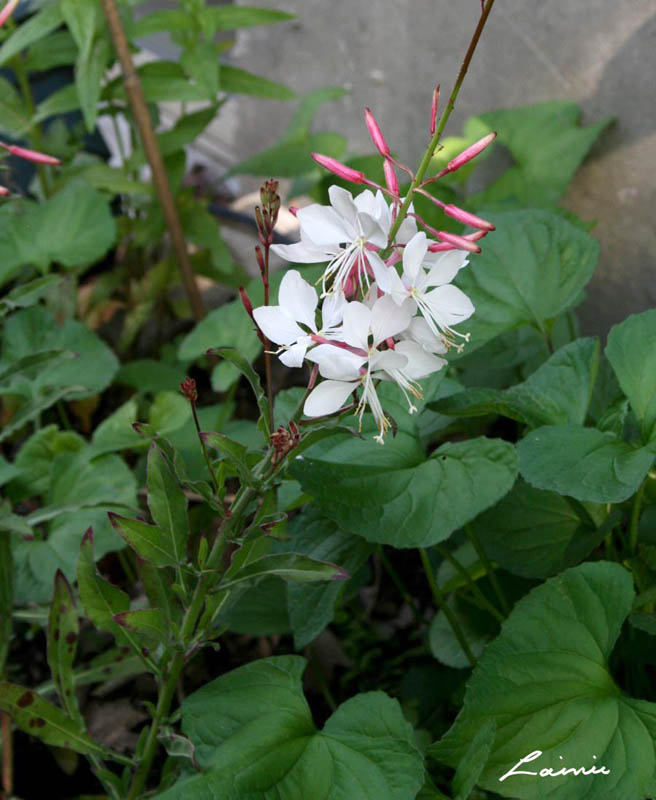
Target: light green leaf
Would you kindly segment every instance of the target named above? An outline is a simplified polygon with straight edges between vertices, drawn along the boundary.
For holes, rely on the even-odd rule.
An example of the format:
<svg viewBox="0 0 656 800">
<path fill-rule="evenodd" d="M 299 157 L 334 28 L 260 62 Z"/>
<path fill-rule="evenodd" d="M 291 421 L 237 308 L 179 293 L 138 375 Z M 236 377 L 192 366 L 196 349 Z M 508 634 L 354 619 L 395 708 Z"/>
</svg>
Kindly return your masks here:
<svg viewBox="0 0 656 800">
<path fill-rule="evenodd" d="M 5 135 L 22 136 L 31 126 L 30 119 L 21 100 L 15 87 L 4 77 L 0 77 L 0 129 Z"/>
<path fill-rule="evenodd" d="M 52 274 L 34 280 L 14 288 L 0 300 L 0 319 L 8 312 L 15 309 L 28 307 L 38 302 L 43 296 L 47 295 L 54 286 L 62 280 L 62 276 L 56 274 Z"/>
<path fill-rule="evenodd" d="M 546 335 L 551 320 L 578 303 L 583 289 L 593 274 L 598 259 L 599 245 L 591 236 L 557 216 L 545 211 L 534 210 L 501 213 L 490 216 L 498 229 L 487 237 L 481 254 L 472 257 L 469 266 L 459 272 L 456 283 L 471 299 L 477 312 L 458 329 L 471 334 L 471 340 L 464 351 L 468 353 L 501 333 L 529 323 Z"/>
<path fill-rule="evenodd" d="M 620 440 L 613 433 L 572 425 L 538 427 L 517 444 L 521 476 L 534 487 L 573 497 L 578 500 L 599 503 L 621 503 L 636 492 L 654 462 L 654 453 L 646 448 L 636 448 Z"/>
<path fill-rule="evenodd" d="M 428 633 L 428 642 L 432 655 L 443 664 L 454 669 L 466 669 L 471 667 L 471 663 L 454 633 L 451 625 L 443 611 L 439 610 L 431 621 Z M 490 615 L 477 610 L 474 614 L 470 607 L 450 602 L 451 609 L 457 621 L 473 655 L 478 658 L 488 644 L 498 633 L 498 625 Z"/>
<path fill-rule="evenodd" d="M 226 5 L 224 6 L 210 6 L 206 10 L 216 31 L 234 30 L 238 28 L 274 24 L 295 19 L 295 15 L 281 10 L 244 6 Z"/>
<path fill-rule="evenodd" d="M 170 789 L 159 795 L 162 800 L 180 800 L 191 797 L 233 800 L 256 796 L 262 800 L 277 800 L 282 797 L 324 800 L 414 800 L 423 782 L 423 760 L 414 746 L 411 727 L 402 716 L 398 703 L 381 692 L 361 694 L 342 704 L 326 723 L 322 731 L 316 730 L 301 688 L 301 675 L 305 666 L 305 660 L 294 655 L 259 660 L 235 670 L 213 681 L 186 699 L 182 706 L 183 732 L 193 742 L 202 773 L 182 778 Z"/>
<path fill-rule="evenodd" d="M 437 401 L 429 405 L 431 409 L 450 416 L 472 417 L 490 414 L 500 414 L 525 423 L 533 427 L 547 424 L 584 423 L 596 376 L 599 359 L 599 342 L 595 339 L 579 339 L 558 350 L 543 364 L 523 382 L 504 390 L 472 388 Z"/>
<path fill-rule="evenodd" d="M 142 449 L 146 442 L 133 430 L 132 424 L 137 421 L 137 403 L 134 396 L 104 419 L 94 431 L 92 438 L 93 452 L 97 454 L 119 451 L 125 449 Z"/>
<path fill-rule="evenodd" d="M 481 725 L 493 720 L 498 727 L 492 750 L 478 782 L 483 788 L 503 795 L 530 800 L 546 797 L 547 785 L 549 800 L 570 800 L 574 797 L 598 800 L 644 800 L 650 795 L 655 767 L 656 705 L 624 695 L 615 684 L 608 670 L 608 660 L 623 623 L 631 610 L 634 595 L 630 573 L 616 563 L 596 562 L 570 569 L 533 590 L 515 606 L 497 639 L 486 648 L 468 684 L 463 708 L 451 729 L 429 752 L 438 759 L 455 767 L 462 760 Z M 542 755 L 518 769 L 536 772 L 543 769 L 606 767 L 611 774 L 551 776 L 511 775 L 500 781 L 520 760 L 536 750 Z"/>
<path fill-rule="evenodd" d="M 181 64 L 191 79 L 204 89 L 208 100 L 215 101 L 219 88 L 219 48 L 211 42 L 196 37 L 192 44 L 184 49 L 181 55 Z"/>
<path fill-rule="evenodd" d="M 179 565 L 185 561 L 184 553 L 176 552 L 171 541 L 162 529 L 156 526 L 150 525 L 139 520 L 126 518 L 109 511 L 109 517 L 114 528 L 125 540 L 129 546 L 133 548 L 137 555 L 152 562 L 155 566 L 162 567 Z"/>
<path fill-rule="evenodd" d="M 162 612 L 159 608 L 148 608 L 122 612 L 113 616 L 114 622 L 122 628 L 150 638 L 161 644 L 168 644 L 171 638 L 171 629 Z"/>
<path fill-rule="evenodd" d="M 256 486 L 257 480 L 251 471 L 247 455 L 249 449 L 223 434 L 216 432 L 203 432 L 201 437 L 206 445 L 220 453 L 224 461 L 238 473 L 241 483 L 250 486 Z"/>
<path fill-rule="evenodd" d="M 496 736 L 496 724 L 494 720 L 489 720 L 483 723 L 475 735 L 464 757 L 458 766 L 452 784 L 454 800 L 467 800 L 475 786 L 487 761 Z"/>
<path fill-rule="evenodd" d="M 605 354 L 612 366 L 624 393 L 628 398 L 632 408 L 640 425 L 645 442 L 653 437 L 656 420 L 656 308 L 640 314 L 635 314 L 611 329 Z"/>
<path fill-rule="evenodd" d="M 306 491 L 313 496 L 325 515 L 336 522 L 343 530 L 358 534 L 369 541 L 401 547 L 429 546 L 443 540 L 501 498 L 512 488 L 517 470 L 516 457 L 513 446 L 506 442 L 482 437 L 468 441 L 443 444 L 425 461 L 413 437 L 400 431 L 383 448 L 356 440 L 334 444 L 320 459 L 304 456 L 293 461 L 290 470 Z"/>
<path fill-rule="evenodd" d="M 101 37 L 94 42 L 88 52 L 80 52 L 75 67 L 75 78 L 78 97 L 86 128 L 89 133 L 93 132 L 98 113 L 103 80 L 111 52 L 110 44 L 107 38 Z"/>
<path fill-rule="evenodd" d="M 187 513 L 187 500 L 179 484 L 170 471 L 163 454 L 156 444 L 152 443 L 149 450 L 147 464 L 147 482 L 148 504 L 152 517 L 163 533 L 162 543 L 173 556 L 175 564 L 184 564 L 186 560 L 186 551 L 189 535 L 189 523 Z"/>
<path fill-rule="evenodd" d="M 290 100 L 295 98 L 295 93 L 286 86 L 230 65 L 222 64 L 220 75 L 221 88 L 230 93 L 245 94 L 275 100 Z"/>
<path fill-rule="evenodd" d="M 155 397 L 149 411 L 149 423 L 161 434 L 166 435 L 183 427 L 191 417 L 191 409 L 188 401 L 177 391 L 160 391 Z"/>
<path fill-rule="evenodd" d="M 231 567 L 225 574 L 220 584 L 220 589 L 223 590 L 244 582 L 253 583 L 267 576 L 272 575 L 294 582 L 303 583 L 318 581 L 325 581 L 344 580 L 350 576 L 342 568 L 334 564 L 322 561 L 306 556 L 294 553 L 281 553 L 266 555 L 237 568 Z"/>
<path fill-rule="evenodd" d="M 130 386 L 142 393 L 157 393 L 161 391 L 175 391 L 184 379 L 185 373 L 181 367 L 152 359 L 139 359 L 125 363 L 121 366 L 114 379 L 115 383 Z"/>
<path fill-rule="evenodd" d="M 73 676 L 73 669 L 79 633 L 78 615 L 71 587 L 62 572 L 58 570 L 55 576 L 53 597 L 50 609 L 47 633 L 47 646 L 48 662 L 54 683 L 63 708 L 72 719 L 76 720 L 82 729 L 84 724 L 78 707 Z"/>
<path fill-rule="evenodd" d="M 50 4 L 19 26 L 0 47 L 0 66 L 4 65 L 12 58 L 30 45 L 42 39 L 61 25 L 63 21 L 62 9 L 59 4 Z"/>
<path fill-rule="evenodd" d="M 87 59 L 91 51 L 96 26 L 101 14 L 101 9 L 94 0 L 61 0 L 61 11 L 65 22 L 77 46 L 82 59 Z"/>
</svg>

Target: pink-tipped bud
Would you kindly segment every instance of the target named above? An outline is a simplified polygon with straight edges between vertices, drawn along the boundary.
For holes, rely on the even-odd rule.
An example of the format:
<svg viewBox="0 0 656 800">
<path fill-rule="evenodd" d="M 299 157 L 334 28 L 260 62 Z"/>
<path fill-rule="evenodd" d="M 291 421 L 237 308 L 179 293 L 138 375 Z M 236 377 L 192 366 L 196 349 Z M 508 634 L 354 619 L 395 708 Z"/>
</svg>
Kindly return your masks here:
<svg viewBox="0 0 656 800">
<path fill-rule="evenodd" d="M 268 343 L 266 339 L 257 325 L 254 316 L 252 303 L 244 287 L 240 285 L 239 289 L 240 297 L 243 305 L 247 313 L 255 325 L 255 331 L 262 344 L 266 347 Z"/>
<path fill-rule="evenodd" d="M 358 184 L 363 183 L 365 177 L 363 172 L 351 168 L 341 163 L 334 158 L 316 153 L 312 153 L 311 156 L 318 164 L 343 179 Z"/>
<path fill-rule="evenodd" d="M 183 395 L 188 399 L 191 404 L 195 404 L 198 396 L 196 387 L 196 383 L 194 379 L 188 376 L 180 384 L 180 389 Z"/>
<path fill-rule="evenodd" d="M 0 142 L 0 146 L 12 155 L 16 156 L 29 161 L 36 163 L 51 165 L 61 165 L 61 161 L 55 157 L 35 151 L 24 148 L 14 145 L 10 145 Z"/>
<path fill-rule="evenodd" d="M 0 186 L 0 196 L 7 196 L 10 194 L 10 190 L 7 188 L 3 186 Z"/>
<path fill-rule="evenodd" d="M 438 235 L 441 241 L 453 245 L 458 249 L 463 249 L 473 253 L 480 253 L 481 251 L 480 247 L 464 237 L 443 231 L 438 231 Z"/>
<path fill-rule="evenodd" d="M 291 213 L 296 219 L 299 208 L 296 206 L 289 206 L 288 211 L 289 209 L 289 213 Z"/>
<path fill-rule="evenodd" d="M 455 245 L 444 242 L 440 243 L 434 243 L 428 246 L 428 251 L 433 253 L 437 252 L 441 252 L 450 251 L 457 249 Z"/>
<path fill-rule="evenodd" d="M 368 130 L 374 144 L 382 156 L 389 156 L 390 150 L 378 125 L 369 108 L 365 108 L 365 119 Z"/>
<path fill-rule="evenodd" d="M 435 88 L 433 94 L 431 112 L 430 132 L 431 138 L 435 133 L 439 99 L 440 85 L 438 84 Z"/>
<path fill-rule="evenodd" d="M 479 230 L 469 234 L 464 235 L 463 239 L 464 238 L 470 241 L 474 242 L 479 240 L 485 237 L 489 231 L 485 230 Z"/>
<path fill-rule="evenodd" d="M 489 146 L 496 137 L 496 131 L 484 137 L 466 149 L 452 160 L 447 163 L 446 172 L 454 172 L 479 154 Z"/>
<path fill-rule="evenodd" d="M 9 0 L 9 2 L 5 5 L 0 13 L 0 28 L 4 24 L 11 15 L 15 9 L 18 4 L 19 0 Z"/>
<path fill-rule="evenodd" d="M 443 206 L 443 210 L 446 215 L 451 217 L 466 225 L 477 228 L 484 231 L 490 231 L 495 230 L 495 226 L 491 223 L 483 219 L 452 204 Z"/>
<path fill-rule="evenodd" d="M 400 197 L 400 189 L 395 171 L 391 163 L 386 159 L 383 165 L 385 180 L 387 187 L 396 197 Z"/>
</svg>

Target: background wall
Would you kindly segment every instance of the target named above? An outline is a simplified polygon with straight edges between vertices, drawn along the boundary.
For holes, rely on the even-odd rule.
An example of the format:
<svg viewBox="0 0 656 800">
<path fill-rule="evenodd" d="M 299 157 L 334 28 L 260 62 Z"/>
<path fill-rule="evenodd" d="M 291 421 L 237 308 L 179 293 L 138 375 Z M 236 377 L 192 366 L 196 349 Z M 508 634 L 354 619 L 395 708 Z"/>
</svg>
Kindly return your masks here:
<svg viewBox="0 0 656 800">
<path fill-rule="evenodd" d="M 617 122 L 603 134 L 576 178 L 564 203 L 584 219 L 599 220 L 594 233 L 602 242 L 602 259 L 583 311 L 584 327 L 590 332 L 603 332 L 627 315 L 656 305 L 655 261 L 656 248 L 656 0 L 496 0 L 446 135 L 456 135 L 466 117 L 484 111 L 556 99 L 572 100 L 582 105 L 584 125 L 613 115 Z M 317 118 L 318 125 L 346 134 L 352 155 L 373 152 L 361 114 L 370 105 L 389 142 L 404 160 L 414 165 L 426 143 L 432 85 L 440 81 L 445 96 L 452 85 L 481 9 L 479 0 L 261 0 L 243 3 L 287 10 L 299 16 L 293 23 L 241 31 L 231 56 L 237 65 L 287 83 L 300 94 L 325 85 L 340 85 L 352 90 L 343 100 L 324 107 Z M 217 134 L 230 158 L 241 159 L 274 142 L 292 115 L 295 105 L 240 98 L 221 118 Z"/>
</svg>

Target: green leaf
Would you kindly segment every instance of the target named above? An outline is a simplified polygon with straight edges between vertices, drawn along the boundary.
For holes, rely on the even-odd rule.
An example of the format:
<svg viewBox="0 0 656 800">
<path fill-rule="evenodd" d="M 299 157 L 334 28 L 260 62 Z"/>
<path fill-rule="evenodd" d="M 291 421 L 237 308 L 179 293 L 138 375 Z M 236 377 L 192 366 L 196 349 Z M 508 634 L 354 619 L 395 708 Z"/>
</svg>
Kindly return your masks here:
<svg viewBox="0 0 656 800">
<path fill-rule="evenodd" d="M 429 752 L 438 759 L 455 767 L 462 760 L 481 725 L 494 720 L 498 728 L 492 749 L 478 782 L 481 787 L 501 795 L 529 799 L 545 797 L 547 784 L 549 800 L 570 800 L 574 797 L 614 800 L 621 797 L 642 800 L 651 795 L 650 787 L 656 766 L 656 705 L 624 695 L 615 684 L 608 670 L 608 660 L 623 623 L 630 612 L 634 596 L 631 574 L 617 564 L 597 561 L 568 570 L 533 590 L 515 606 L 497 639 L 486 648 L 468 684 L 463 708 L 451 729 Z M 611 774 L 562 776 L 512 775 L 499 781 L 521 759 L 535 751 L 541 751 L 540 758 L 517 768 L 533 772 L 605 765 Z"/>
<path fill-rule="evenodd" d="M 452 783 L 454 800 L 468 800 L 489 757 L 496 735 L 496 724 L 494 720 L 487 720 L 477 731 L 463 759 L 457 767 Z"/>
<path fill-rule="evenodd" d="M 239 476 L 241 483 L 249 486 L 253 486 L 257 485 L 257 479 L 253 474 L 250 468 L 247 456 L 249 449 L 225 435 L 217 432 L 202 432 L 201 437 L 206 445 L 219 452 L 224 460 L 235 469 Z"/>
<path fill-rule="evenodd" d="M 432 655 L 443 664 L 454 669 L 466 669 L 471 667 L 471 663 L 455 635 L 452 627 L 443 611 L 439 610 L 431 621 L 428 633 L 428 642 Z M 459 625 L 473 655 L 478 658 L 488 644 L 498 633 L 498 625 L 489 614 L 482 613 L 477 608 L 474 614 L 469 606 L 450 601 L 451 609 Z"/>
<path fill-rule="evenodd" d="M 489 188 L 468 199 L 474 208 L 544 206 L 555 205 L 563 195 L 576 171 L 598 137 L 611 121 L 607 119 L 586 127 L 580 127 L 581 108 L 572 102 L 553 101 L 532 106 L 488 112 L 473 119 L 487 129 L 480 132 L 480 137 L 489 131 L 497 131 L 497 141 L 506 147 L 517 164 L 506 170 Z"/>
<path fill-rule="evenodd" d="M 16 136 L 21 136 L 30 129 L 31 125 L 30 119 L 16 89 L 6 78 L 0 76 L 0 112 L 1 116 L 0 125 L 0 130 L 5 134 Z"/>
<path fill-rule="evenodd" d="M 578 500 L 599 503 L 616 503 L 624 501 L 636 492 L 653 463 L 655 455 L 646 448 L 636 448 L 618 439 L 614 434 L 575 425 L 542 426 L 528 434 L 517 446 L 521 476 L 534 487 L 573 497 Z"/>
<path fill-rule="evenodd" d="M 306 556 L 294 553 L 278 553 L 264 556 L 235 569 L 231 567 L 225 574 L 220 584 L 220 589 L 224 590 L 240 583 L 245 582 L 251 583 L 269 575 L 274 575 L 288 581 L 302 583 L 318 581 L 325 581 L 344 580 L 350 576 L 342 568 L 334 564 L 322 561 Z"/>
<path fill-rule="evenodd" d="M 583 423 L 586 417 L 599 362 L 599 342 L 595 339 L 579 339 L 558 350 L 526 380 L 506 390 L 472 388 L 429 404 L 430 409 L 453 416 L 470 417 L 492 414 L 500 414 L 525 423 L 533 427 L 548 424 Z"/>
<path fill-rule="evenodd" d="M 0 385 L 5 383 L 16 375 L 28 373 L 36 368 L 36 372 L 60 361 L 75 357 L 75 354 L 70 351 L 54 350 L 44 350 L 44 351 L 23 356 L 7 364 L 0 363 Z"/>
<path fill-rule="evenodd" d="M 0 66 L 4 65 L 12 58 L 30 45 L 42 39 L 61 25 L 63 21 L 62 9 L 59 4 L 51 4 L 42 9 L 29 19 L 21 24 L 9 37 L 0 48 Z"/>
<path fill-rule="evenodd" d="M 598 528 L 585 523 L 577 512 L 576 506 L 557 493 L 535 488 L 520 479 L 509 494 L 502 498 L 497 505 L 480 515 L 474 523 L 477 534 L 488 556 L 508 571 L 526 578 L 545 578 L 581 562 L 604 538 L 608 531 L 606 524 Z M 610 521 L 616 523 L 618 519 L 615 513 Z"/>
<path fill-rule="evenodd" d="M 352 575 L 359 569 L 373 551 L 373 547 L 358 536 L 341 531 L 335 523 L 322 516 L 311 506 L 293 520 L 289 527 L 291 540 L 280 545 L 319 560 L 338 564 L 348 573 Z M 347 582 L 334 581 L 309 584 L 287 583 L 287 609 L 294 636 L 295 649 L 300 650 L 312 642 L 333 620 L 337 602 L 347 587 Z"/>
<path fill-rule="evenodd" d="M 16 432 L 21 430 L 27 423 L 39 417 L 42 412 L 49 408 L 63 398 L 71 395 L 82 390 L 83 387 L 74 386 L 65 388 L 49 389 L 44 389 L 41 395 L 37 399 L 29 400 L 20 407 L 19 411 L 12 416 L 10 422 L 4 425 L 0 434 L 0 443 L 8 438 Z"/>
<path fill-rule="evenodd" d="M 26 496 L 44 494 L 50 486 L 55 460 L 60 453 L 69 452 L 77 453 L 84 449 L 85 443 L 84 439 L 76 433 L 71 431 L 61 431 L 54 425 L 48 425 L 36 432 L 23 444 L 16 457 L 15 464 L 20 474 L 19 486 Z"/>
<path fill-rule="evenodd" d="M 491 218 L 498 228 L 486 238 L 482 253 L 472 257 L 468 267 L 460 271 L 455 283 L 471 298 L 477 313 L 460 328 L 471 334 L 471 341 L 464 350 L 469 353 L 495 336 L 525 324 L 531 324 L 546 335 L 551 320 L 578 303 L 583 289 L 593 274 L 598 259 L 599 245 L 591 236 L 557 216 L 545 211 L 532 210 L 494 214 Z"/>
<path fill-rule="evenodd" d="M 173 153 L 192 143 L 205 129 L 217 114 L 217 104 L 213 103 L 212 105 L 199 111 L 182 116 L 172 128 L 158 135 L 160 150 L 163 156 Z"/>
<path fill-rule="evenodd" d="M 137 69 L 145 96 L 149 103 L 207 101 L 207 96 L 204 88 L 191 82 L 180 64 L 173 61 L 153 61 L 142 65 Z M 122 77 L 112 81 L 103 91 L 103 97 L 110 100 L 119 100 L 125 102 L 127 98 Z"/>
<path fill-rule="evenodd" d="M 77 57 L 78 49 L 73 38 L 68 30 L 59 29 L 29 47 L 23 57 L 25 70 L 29 73 L 34 72 L 47 71 L 56 67 L 68 66 L 74 63 Z"/>
<path fill-rule="evenodd" d="M 209 349 L 234 348 L 238 350 L 243 360 L 251 364 L 261 351 L 261 344 L 254 330 L 253 324 L 239 299 L 225 304 L 210 312 L 181 342 L 178 351 L 178 360 L 188 361 L 204 355 Z M 226 391 L 235 383 L 239 376 L 239 368 L 230 363 L 223 362 L 214 367 L 212 374 L 212 386 L 215 391 Z"/>
<path fill-rule="evenodd" d="M 185 373 L 181 367 L 152 359 L 140 359 L 128 362 L 122 365 L 114 378 L 114 382 L 132 387 L 141 393 L 149 393 L 154 394 L 161 391 L 175 391 L 184 379 Z"/>
<path fill-rule="evenodd" d="M 318 152 L 336 158 L 342 158 L 346 151 L 346 138 L 340 134 L 332 132 L 322 132 L 291 140 L 284 138 L 281 142 L 254 155 L 241 162 L 230 170 L 229 174 L 267 175 L 273 173 L 280 177 L 297 177 L 317 172 L 317 165 L 311 157 L 311 152 Z"/>
<path fill-rule="evenodd" d="M 62 280 L 62 276 L 53 274 L 36 279 L 13 289 L 0 300 L 0 319 L 6 313 L 15 309 L 28 307 L 38 302 L 41 298 L 49 293 L 52 288 Z"/>
<path fill-rule="evenodd" d="M 217 624 L 221 626 L 225 625 L 232 633 L 243 633 L 252 636 L 269 636 L 285 634 L 291 632 L 287 606 L 287 588 L 294 586 L 333 586 L 338 582 L 320 582 L 316 584 L 294 584 L 283 581 L 274 576 L 264 578 L 235 596 L 234 591 L 230 593 L 229 600 L 217 619 Z M 225 595 L 216 595 L 217 600 Z"/>
<path fill-rule="evenodd" d="M 611 329 L 605 354 L 612 366 L 624 393 L 628 398 L 640 426 L 645 442 L 653 438 L 656 419 L 656 310 L 652 309 L 641 314 L 633 315 Z"/>
<path fill-rule="evenodd" d="M 188 401 L 177 391 L 162 391 L 155 396 L 149 410 L 149 423 L 161 434 L 169 434 L 182 428 L 192 418 L 191 409 Z"/>
<path fill-rule="evenodd" d="M 429 546 L 443 540 L 505 495 L 512 487 L 517 472 L 516 457 L 513 446 L 506 442 L 482 437 L 468 441 L 443 444 L 425 461 L 413 438 L 399 431 L 396 437 L 382 448 L 376 445 L 365 447 L 365 443 L 355 440 L 334 445 L 321 459 L 304 456 L 295 460 L 289 468 L 306 491 L 313 496 L 325 515 L 336 522 L 343 530 L 358 534 L 369 541 L 401 547 Z"/>
<path fill-rule="evenodd" d="M 89 133 L 93 132 L 98 114 L 103 80 L 111 52 L 109 41 L 105 37 L 96 39 L 88 52 L 80 52 L 75 67 L 75 76 L 77 93 L 86 128 Z"/>
<path fill-rule="evenodd" d="M 326 723 L 322 731 L 317 731 L 302 691 L 301 676 L 305 666 L 304 659 L 294 656 L 282 656 L 258 661 L 239 668 L 211 682 L 185 700 L 182 707 L 182 732 L 193 742 L 202 773 L 181 778 L 173 787 L 160 795 L 161 800 L 174 800 L 192 797 L 211 797 L 215 800 L 229 800 L 256 796 L 262 800 L 303 797 L 315 800 L 414 800 L 423 782 L 423 760 L 414 746 L 411 727 L 404 719 L 397 702 L 381 692 L 362 693 L 342 704 Z"/>
<path fill-rule="evenodd" d="M 162 612 L 159 608 L 150 608 L 148 609 L 139 609 L 131 611 L 125 611 L 118 614 L 114 615 L 113 620 L 120 627 L 155 640 L 157 643 L 166 644 L 171 640 L 171 632 L 170 625 L 166 620 Z"/>
<path fill-rule="evenodd" d="M 73 674 L 73 667 L 79 634 L 78 616 L 71 587 L 63 573 L 59 569 L 55 575 L 53 596 L 50 609 L 47 634 L 47 647 L 48 661 L 53 681 L 63 708 L 72 719 L 76 720 L 83 729 L 83 721 L 78 707 Z"/>
<path fill-rule="evenodd" d="M 196 37 L 192 44 L 185 48 L 181 55 L 181 63 L 185 71 L 191 79 L 204 89 L 208 100 L 215 101 L 219 88 L 219 48 L 211 42 Z"/>
<path fill-rule="evenodd" d="M 93 452 L 98 454 L 126 449 L 142 449 L 145 443 L 141 437 L 133 430 L 132 425 L 137 419 L 137 400 L 133 397 L 104 419 L 94 431 L 92 438 Z"/>
<path fill-rule="evenodd" d="M 82 58 L 87 58 L 91 50 L 96 26 L 101 14 L 101 8 L 92 0 L 61 0 L 61 12 L 65 22 L 76 44 Z"/>
<path fill-rule="evenodd" d="M 4 673 L 4 669 L 10 645 L 12 630 L 12 613 L 14 596 L 13 589 L 13 568 L 12 553 L 10 541 L 10 534 L 2 527 L 2 518 L 5 514 L 4 508 L 0 512 L 0 675 Z"/>
<path fill-rule="evenodd" d="M 19 685 L 7 682 L 0 682 L 0 709 L 10 715 L 18 728 L 49 745 L 68 748 L 82 754 L 91 754 L 110 759 L 126 764 L 131 764 L 129 759 L 113 753 L 90 739 L 81 727 L 79 722 L 70 718 L 64 711 L 44 699 L 31 690 Z"/>
<path fill-rule="evenodd" d="M 275 9 L 260 8 L 256 7 L 227 5 L 225 6 L 209 6 L 206 11 L 213 24 L 215 31 L 233 30 L 238 28 L 274 24 L 295 19 L 296 15 Z"/>
<path fill-rule="evenodd" d="M 248 381 L 254 393 L 260 412 L 260 417 L 258 422 L 258 426 L 264 435 L 265 440 L 268 446 L 270 433 L 269 426 L 269 407 L 268 400 L 261 385 L 259 377 L 251 365 L 242 354 L 241 349 L 239 350 L 228 347 L 220 347 L 207 352 L 210 354 L 215 354 L 230 362 Z"/>
<path fill-rule="evenodd" d="M 275 100 L 290 100 L 295 98 L 295 93 L 285 85 L 275 82 L 233 66 L 222 64 L 220 76 L 221 88 L 230 93 L 245 94 Z"/>
<path fill-rule="evenodd" d="M 147 465 L 147 481 L 148 505 L 153 518 L 163 534 L 161 544 L 173 557 L 175 564 L 183 564 L 187 561 L 186 551 L 189 535 L 189 523 L 187 513 L 187 500 L 178 482 L 172 474 L 160 449 L 153 442 L 149 449 Z"/>
<path fill-rule="evenodd" d="M 172 543 L 161 528 L 146 523 L 139 520 L 130 519 L 111 512 L 108 515 L 114 528 L 134 550 L 139 557 L 151 561 L 156 567 L 177 566 L 184 562 L 184 553 L 177 552 Z"/>
</svg>

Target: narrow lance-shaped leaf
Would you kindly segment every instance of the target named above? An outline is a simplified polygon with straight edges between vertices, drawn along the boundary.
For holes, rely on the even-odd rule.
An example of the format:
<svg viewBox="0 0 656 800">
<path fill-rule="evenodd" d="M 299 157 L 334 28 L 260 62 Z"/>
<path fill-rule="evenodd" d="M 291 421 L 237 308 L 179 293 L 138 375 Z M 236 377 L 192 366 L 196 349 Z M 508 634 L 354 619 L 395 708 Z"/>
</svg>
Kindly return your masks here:
<svg viewBox="0 0 656 800">
<path fill-rule="evenodd" d="M 114 621 L 123 628 L 148 637 L 155 640 L 156 642 L 164 644 L 168 643 L 171 637 L 171 633 L 161 610 L 157 608 L 150 608 L 121 612 L 113 617 Z"/>
<path fill-rule="evenodd" d="M 225 435 L 217 432 L 203 432 L 201 436 L 205 444 L 218 451 L 237 472 L 242 483 L 249 486 L 253 486 L 257 484 L 257 480 L 252 473 L 248 463 L 248 449 L 244 446 Z"/>
<path fill-rule="evenodd" d="M 175 566 L 185 562 L 182 553 L 176 553 L 170 540 L 162 529 L 138 520 L 129 519 L 118 515 L 113 512 L 108 512 L 109 518 L 114 528 L 125 540 L 139 556 L 150 561 L 157 567 Z"/>
<path fill-rule="evenodd" d="M 170 471 L 163 453 L 153 442 L 149 450 L 147 466 L 147 479 L 148 505 L 153 518 L 163 532 L 165 540 L 162 544 L 173 554 L 174 563 L 183 564 L 186 560 L 186 550 L 189 533 L 189 525 L 187 513 L 187 500 L 178 482 Z"/>
<path fill-rule="evenodd" d="M 94 754 L 103 758 L 108 758 L 123 764 L 131 764 L 130 759 L 110 751 L 93 741 L 81 727 L 79 722 L 68 716 L 64 711 L 41 697 L 32 690 L 19 685 L 7 682 L 0 682 L 0 710 L 9 713 L 17 727 L 27 733 L 38 738 L 46 744 L 54 746 L 68 748 L 82 754 Z"/>
<path fill-rule="evenodd" d="M 75 720 L 83 727 L 83 724 L 78 705 L 73 674 L 73 666 L 77 649 L 79 630 L 78 615 L 71 587 L 61 570 L 57 570 L 54 582 L 54 591 L 49 616 L 47 642 L 48 640 L 48 661 L 54 683 L 63 707 L 70 717 Z"/>
<path fill-rule="evenodd" d="M 306 556 L 293 553 L 265 555 L 232 572 L 229 569 L 220 585 L 222 590 L 245 581 L 254 581 L 269 575 L 276 575 L 286 580 L 300 583 L 325 580 L 343 580 L 350 576 L 340 567 L 332 563 L 319 561 Z"/>
</svg>

